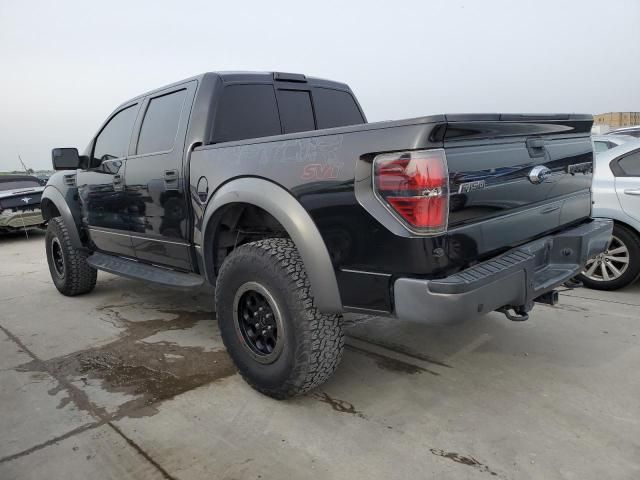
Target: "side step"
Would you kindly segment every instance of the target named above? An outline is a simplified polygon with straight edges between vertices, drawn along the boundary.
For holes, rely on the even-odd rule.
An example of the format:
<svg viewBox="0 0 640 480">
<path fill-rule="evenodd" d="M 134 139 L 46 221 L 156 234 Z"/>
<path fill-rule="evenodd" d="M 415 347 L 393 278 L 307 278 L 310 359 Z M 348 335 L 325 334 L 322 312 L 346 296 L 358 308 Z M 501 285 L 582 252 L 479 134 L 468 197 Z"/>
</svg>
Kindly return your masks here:
<svg viewBox="0 0 640 480">
<path fill-rule="evenodd" d="M 203 278 L 197 275 L 179 272 L 119 257 L 96 252 L 87 258 L 87 263 L 97 269 L 129 278 L 148 281 L 165 286 L 182 289 L 191 289 L 201 286 L 204 282 Z"/>
</svg>

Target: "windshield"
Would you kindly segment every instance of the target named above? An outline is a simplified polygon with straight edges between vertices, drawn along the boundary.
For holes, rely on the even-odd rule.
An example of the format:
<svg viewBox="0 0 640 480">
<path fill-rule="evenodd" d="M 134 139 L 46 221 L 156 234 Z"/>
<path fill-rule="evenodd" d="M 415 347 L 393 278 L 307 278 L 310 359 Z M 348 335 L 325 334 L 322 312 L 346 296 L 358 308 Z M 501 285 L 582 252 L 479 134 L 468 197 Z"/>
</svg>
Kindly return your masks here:
<svg viewBox="0 0 640 480">
<path fill-rule="evenodd" d="M 37 179 L 10 179 L 4 178 L 0 178 L 0 191 L 15 190 L 29 188 L 39 187 L 40 185 Z"/>
</svg>

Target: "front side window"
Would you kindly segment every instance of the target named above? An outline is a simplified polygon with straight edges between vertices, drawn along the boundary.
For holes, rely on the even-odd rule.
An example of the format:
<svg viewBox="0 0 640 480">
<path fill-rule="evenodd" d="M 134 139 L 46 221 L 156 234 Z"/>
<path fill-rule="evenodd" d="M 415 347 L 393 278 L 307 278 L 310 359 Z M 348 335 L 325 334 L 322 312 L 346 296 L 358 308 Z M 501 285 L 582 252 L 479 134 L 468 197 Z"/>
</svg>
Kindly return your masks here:
<svg viewBox="0 0 640 480">
<path fill-rule="evenodd" d="M 178 129 L 181 114 L 186 94 L 186 89 L 150 99 L 142 124 L 136 154 L 142 154 L 167 151 L 172 149 L 174 144 Z"/>
<path fill-rule="evenodd" d="M 133 127 L 137 112 L 136 104 L 119 111 L 107 124 L 101 131 L 96 139 L 94 149 L 93 158 L 101 162 L 105 160 L 126 157 Z"/>
<path fill-rule="evenodd" d="M 216 115 L 213 138 L 213 143 L 262 137 L 281 134 L 281 129 L 273 85 L 253 84 L 249 85 L 231 85 L 225 86 Z"/>
</svg>

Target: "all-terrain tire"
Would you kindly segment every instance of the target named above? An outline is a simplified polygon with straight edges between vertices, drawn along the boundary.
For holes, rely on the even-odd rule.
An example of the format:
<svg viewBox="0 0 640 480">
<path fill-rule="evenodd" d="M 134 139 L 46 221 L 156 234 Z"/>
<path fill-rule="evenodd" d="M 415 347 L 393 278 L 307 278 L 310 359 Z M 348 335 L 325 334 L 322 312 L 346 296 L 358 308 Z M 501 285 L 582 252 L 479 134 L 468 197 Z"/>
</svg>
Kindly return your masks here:
<svg viewBox="0 0 640 480">
<path fill-rule="evenodd" d="M 59 216 L 51 219 L 48 223 L 45 239 L 47 260 L 52 279 L 56 287 L 63 295 L 74 296 L 90 292 L 95 288 L 97 276 L 97 270 L 90 266 L 86 261 L 88 253 L 74 247 L 71 241 L 68 228 Z"/>
<path fill-rule="evenodd" d="M 342 319 L 340 315 L 320 313 L 314 303 L 304 265 L 292 241 L 284 238 L 269 238 L 240 246 L 225 259 L 218 275 L 215 296 L 217 316 L 222 337 L 227 350 L 244 379 L 255 389 L 276 399 L 282 399 L 302 394 L 325 382 L 333 373 L 341 359 L 344 346 Z M 250 339 L 242 334 L 239 326 L 242 297 L 237 297 L 247 285 L 257 285 L 261 288 L 264 295 L 269 298 L 281 318 L 282 327 L 281 348 L 276 358 L 267 362 L 256 360 L 256 355 L 249 346 Z"/>
<path fill-rule="evenodd" d="M 613 237 L 617 239 L 620 244 L 626 248 L 628 252 L 628 264 L 622 275 L 616 278 L 609 280 L 602 278 L 592 279 L 585 275 L 587 268 L 577 277 L 586 287 L 594 289 L 607 291 L 620 289 L 629 285 L 638 279 L 640 275 L 640 235 L 627 227 L 616 223 L 613 229 Z"/>
</svg>

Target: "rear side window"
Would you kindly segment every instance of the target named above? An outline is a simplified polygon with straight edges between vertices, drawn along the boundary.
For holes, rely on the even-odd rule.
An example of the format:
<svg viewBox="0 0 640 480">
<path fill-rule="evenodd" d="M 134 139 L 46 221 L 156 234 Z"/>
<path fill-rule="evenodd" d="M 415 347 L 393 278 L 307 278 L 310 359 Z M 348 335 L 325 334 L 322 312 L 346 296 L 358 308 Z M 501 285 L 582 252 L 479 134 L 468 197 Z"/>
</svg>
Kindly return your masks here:
<svg viewBox="0 0 640 480">
<path fill-rule="evenodd" d="M 315 125 L 310 95 L 308 91 L 292 90 L 278 90 L 278 105 L 283 129 L 285 133 L 291 133 L 315 130 Z"/>
<path fill-rule="evenodd" d="M 248 139 L 281 134 L 281 129 L 274 90 L 272 85 L 251 84 L 253 85 L 230 85 L 225 87 L 216 116 L 213 142 L 221 142 Z"/>
<path fill-rule="evenodd" d="M 137 111 L 137 104 L 126 108 L 117 113 L 107 124 L 101 131 L 96 139 L 94 150 L 93 157 L 101 161 L 117 158 L 121 158 L 126 156 Z"/>
<path fill-rule="evenodd" d="M 322 88 L 315 88 L 313 93 L 314 97 L 314 104 L 317 122 L 319 129 L 358 124 L 364 123 L 364 120 L 359 110 L 355 101 L 350 93 L 344 91 Z"/>
<path fill-rule="evenodd" d="M 143 154 L 157 152 L 167 151 L 172 149 L 174 144 L 186 93 L 186 89 L 150 99 L 142 124 L 137 149 L 137 154 Z"/>
<path fill-rule="evenodd" d="M 640 177 L 640 151 L 636 151 L 620 159 L 617 163 L 621 176 L 625 176 Z"/>
</svg>

